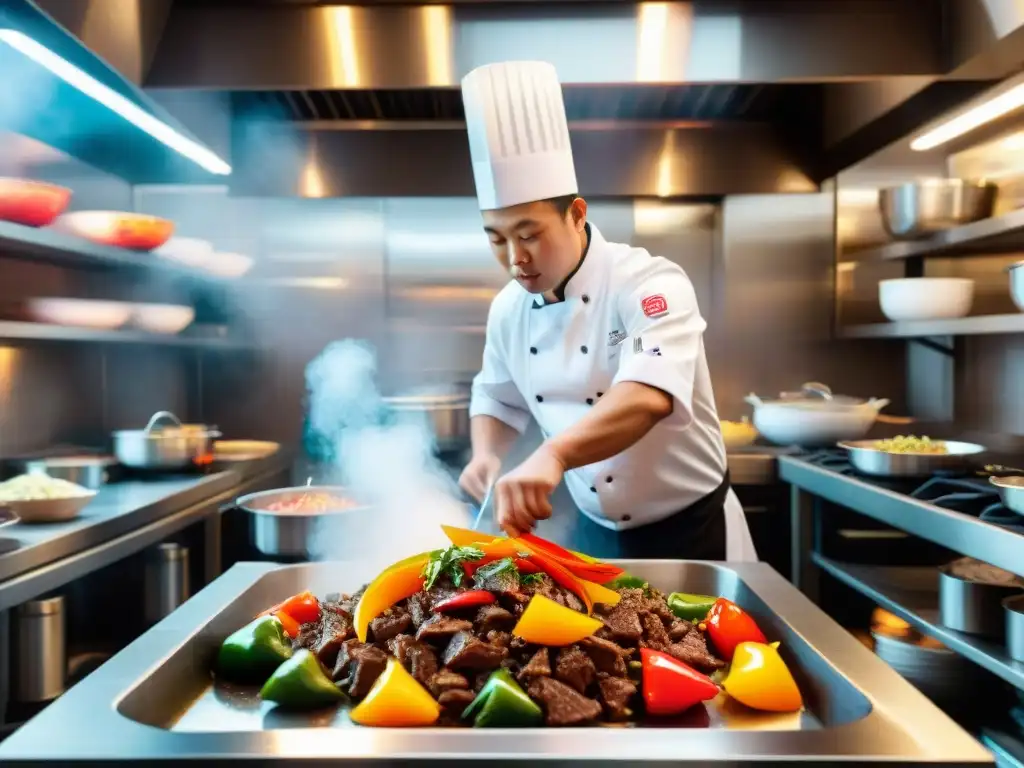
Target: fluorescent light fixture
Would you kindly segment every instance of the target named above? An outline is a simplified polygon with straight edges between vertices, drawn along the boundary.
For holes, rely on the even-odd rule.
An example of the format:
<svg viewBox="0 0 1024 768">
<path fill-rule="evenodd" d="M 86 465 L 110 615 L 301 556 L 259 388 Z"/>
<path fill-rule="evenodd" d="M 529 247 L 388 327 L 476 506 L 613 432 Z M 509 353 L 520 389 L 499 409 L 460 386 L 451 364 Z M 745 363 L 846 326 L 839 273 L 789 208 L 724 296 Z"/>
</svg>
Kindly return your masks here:
<svg viewBox="0 0 1024 768">
<path fill-rule="evenodd" d="M 0 29 L 0 40 L 48 70 L 84 94 L 108 108 L 165 145 L 191 160 L 209 172 L 220 175 L 229 175 L 232 168 L 209 149 L 186 137 L 107 86 L 22 33 L 12 29 Z"/>
<path fill-rule="evenodd" d="M 930 150 L 1024 106 L 1024 84 L 1021 84 L 967 111 L 913 140 L 910 145 L 911 149 L 917 151 Z"/>
</svg>

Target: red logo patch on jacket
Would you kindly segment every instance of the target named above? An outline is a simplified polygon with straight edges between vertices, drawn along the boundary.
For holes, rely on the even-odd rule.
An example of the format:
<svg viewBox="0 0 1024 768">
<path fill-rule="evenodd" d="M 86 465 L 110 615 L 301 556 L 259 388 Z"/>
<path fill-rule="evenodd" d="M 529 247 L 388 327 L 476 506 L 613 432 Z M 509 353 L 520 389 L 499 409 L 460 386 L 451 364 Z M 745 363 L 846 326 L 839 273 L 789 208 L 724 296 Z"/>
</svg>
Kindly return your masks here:
<svg viewBox="0 0 1024 768">
<path fill-rule="evenodd" d="M 646 297 L 641 301 L 642 310 L 647 317 L 655 317 L 667 313 L 668 309 L 667 301 L 664 296 L 659 294 Z"/>
</svg>

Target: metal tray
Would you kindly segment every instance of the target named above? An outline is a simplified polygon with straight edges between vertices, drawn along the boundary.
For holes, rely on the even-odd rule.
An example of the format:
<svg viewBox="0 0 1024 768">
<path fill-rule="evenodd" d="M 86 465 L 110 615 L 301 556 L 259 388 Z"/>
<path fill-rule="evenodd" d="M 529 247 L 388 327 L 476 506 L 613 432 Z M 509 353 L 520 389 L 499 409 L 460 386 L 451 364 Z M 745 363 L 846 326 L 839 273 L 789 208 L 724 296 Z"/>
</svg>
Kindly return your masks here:
<svg viewBox="0 0 1024 768">
<path fill-rule="evenodd" d="M 794 718 L 743 716 L 736 709 L 715 704 L 672 727 L 556 729 L 478 731 L 438 728 L 385 730 L 349 726 L 342 712 L 279 716 L 247 692 L 211 688 L 210 665 L 221 640 L 267 606 L 305 588 L 318 594 L 354 590 L 379 570 L 380 563 L 317 563 L 284 567 L 249 563 L 234 567 L 0 745 L 0 761 L 6 766 L 55 760 L 224 759 L 305 763 L 331 759 L 359 763 L 371 760 L 442 762 L 456 758 L 478 762 L 532 760 L 552 764 L 585 759 L 612 766 L 626 760 L 694 764 L 724 760 L 754 765 L 814 761 L 885 761 L 948 766 L 990 764 L 993 758 L 936 707 L 831 620 L 767 565 L 661 561 L 619 561 L 620 565 L 663 589 L 726 595 L 750 611 L 772 639 L 778 639 L 805 696 L 808 712 Z"/>
</svg>

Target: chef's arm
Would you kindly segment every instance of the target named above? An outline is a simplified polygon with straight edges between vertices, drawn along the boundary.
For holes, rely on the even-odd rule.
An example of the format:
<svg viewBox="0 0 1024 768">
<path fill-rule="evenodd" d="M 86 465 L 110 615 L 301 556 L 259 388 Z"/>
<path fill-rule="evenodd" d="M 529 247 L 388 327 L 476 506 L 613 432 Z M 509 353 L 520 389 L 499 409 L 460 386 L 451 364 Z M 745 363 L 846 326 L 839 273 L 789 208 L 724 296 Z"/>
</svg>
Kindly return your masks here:
<svg viewBox="0 0 1024 768">
<path fill-rule="evenodd" d="M 624 381 L 613 386 L 602 397 L 590 412 L 574 425 L 546 442 L 545 446 L 567 470 L 606 460 L 624 451 L 640 440 L 660 421 L 673 412 L 673 397 L 651 386 L 630 381 Z"/>
<path fill-rule="evenodd" d="M 500 420 L 489 415 L 483 414 L 477 414 L 471 420 L 470 427 L 472 448 L 474 456 L 489 455 L 502 459 L 506 456 L 520 434 L 516 429 Z"/>
</svg>

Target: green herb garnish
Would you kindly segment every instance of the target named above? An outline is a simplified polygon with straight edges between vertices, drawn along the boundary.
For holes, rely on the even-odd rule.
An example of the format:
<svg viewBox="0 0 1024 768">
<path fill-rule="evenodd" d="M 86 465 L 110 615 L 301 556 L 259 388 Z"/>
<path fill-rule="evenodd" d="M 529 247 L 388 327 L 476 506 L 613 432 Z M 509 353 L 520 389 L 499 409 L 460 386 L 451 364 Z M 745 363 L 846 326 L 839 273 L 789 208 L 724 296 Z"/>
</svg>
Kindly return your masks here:
<svg viewBox="0 0 1024 768">
<path fill-rule="evenodd" d="M 525 585 L 543 582 L 544 574 L 539 572 L 534 573 L 520 573 L 520 584 Z"/>
<path fill-rule="evenodd" d="M 484 558 L 484 552 L 476 547 L 468 547 L 452 546 L 442 550 L 437 550 L 431 553 L 428 562 L 424 567 L 421 574 L 425 579 L 424 590 L 430 590 L 439 578 L 445 574 L 449 577 L 455 587 L 461 586 L 465 573 L 462 563 L 476 561 Z"/>
<path fill-rule="evenodd" d="M 520 582 L 520 575 L 514 560 L 510 556 L 479 567 L 474 574 L 474 581 L 478 587 L 498 591 L 513 591 L 518 589 Z"/>
</svg>

